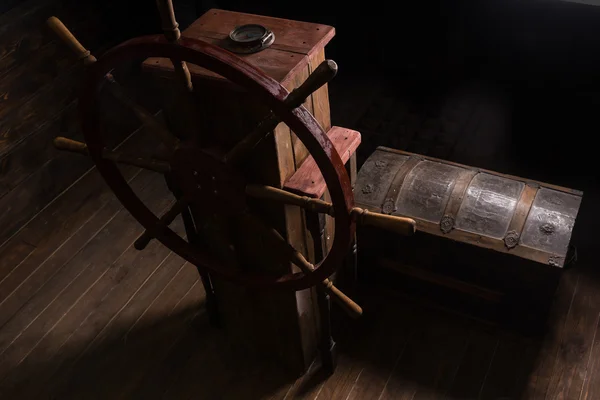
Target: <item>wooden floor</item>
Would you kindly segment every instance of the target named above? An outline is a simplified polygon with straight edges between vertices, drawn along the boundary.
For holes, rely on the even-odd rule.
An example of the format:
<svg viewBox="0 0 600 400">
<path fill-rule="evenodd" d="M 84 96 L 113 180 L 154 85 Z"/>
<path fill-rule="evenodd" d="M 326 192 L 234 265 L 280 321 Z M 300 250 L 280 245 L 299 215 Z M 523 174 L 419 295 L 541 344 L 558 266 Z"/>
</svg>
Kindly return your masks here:
<svg viewBox="0 0 600 400">
<path fill-rule="evenodd" d="M 249 359 L 232 352 L 219 330 L 211 327 L 203 309 L 204 294 L 194 267 L 186 263 L 156 242 L 140 253 L 131 246 L 141 229 L 110 193 L 94 169 L 81 178 L 0 248 L 2 300 L 0 304 L 0 398 L 102 398 L 351 399 L 502 399 L 525 398 L 597 399 L 600 395 L 600 336 L 596 337 L 600 308 L 600 280 L 585 267 L 590 258 L 580 254 L 580 266 L 565 273 L 558 291 L 547 334 L 541 338 L 527 338 L 454 315 L 431 309 L 403 298 L 362 288 L 360 297 L 366 316 L 357 322 L 336 314 L 336 336 L 339 352 L 339 365 L 332 377 L 324 377 L 316 366 L 304 378 L 296 380 L 275 364 Z M 160 176 L 128 168 L 125 172 L 136 191 L 156 212 L 166 208 L 170 200 Z"/>
<path fill-rule="evenodd" d="M 76 9 L 77 1 L 31 0 L 23 3 L 9 2 L 14 8 L 0 16 L 0 286 L 0 399 L 156 398 L 243 399 L 600 399 L 600 277 L 595 249 L 600 221 L 598 180 L 570 160 L 567 170 L 559 163 L 538 165 L 512 152 L 507 100 L 501 93 L 467 86 L 447 93 L 421 108 L 408 93 L 392 88 L 383 81 L 340 76 L 331 86 L 333 123 L 363 131 L 362 160 L 377 145 L 386 145 L 582 189 L 586 192 L 573 238 L 579 249 L 579 261 L 574 269 L 565 271 L 557 291 L 545 335 L 530 338 L 368 287 L 359 287 L 358 299 L 366 310 L 363 319 L 350 321 L 334 309 L 334 331 L 339 350 L 338 367 L 332 376 L 324 376 L 316 363 L 302 379 L 290 375 L 267 356 L 260 361 L 231 350 L 221 330 L 210 327 L 203 307 L 204 294 L 195 269 L 155 241 L 140 253 L 131 246 L 142 230 L 110 192 L 89 161 L 53 150 L 50 142 L 57 133 L 78 139 L 75 96 L 81 70 L 67 51 L 40 26 L 48 15 L 57 14 L 94 50 L 101 50 L 120 37 L 107 36 L 111 29 L 93 8 Z M 170 196 L 161 177 L 131 167 L 122 171 L 141 198 L 158 214 L 170 206 Z M 136 126 L 115 111 L 112 143 L 136 150 L 149 139 L 144 130 L 129 134 Z M 556 120 L 532 118 L 544 134 Z M 583 121 L 574 114 L 564 120 Z M 113 15 L 108 7 L 102 16 Z M 182 231 L 180 220 L 173 227 Z"/>
<path fill-rule="evenodd" d="M 290 376 L 275 363 L 245 357 L 231 350 L 221 331 L 210 326 L 203 308 L 204 294 L 195 269 L 156 242 L 140 253 L 131 246 L 142 230 L 109 191 L 93 168 L 26 223 L 0 249 L 0 398 L 86 398 L 363 399 L 600 399 L 600 336 L 596 336 L 600 313 L 600 281 L 596 269 L 594 228 L 600 216 L 594 205 L 600 197 L 594 181 L 588 183 L 574 240 L 580 246 L 578 267 L 564 272 L 544 337 L 526 337 L 431 308 L 404 298 L 362 287 L 358 297 L 365 309 L 365 317 L 353 322 L 336 312 L 335 337 L 338 342 L 339 365 L 332 377 L 324 376 L 316 364 L 303 379 Z M 171 201 L 161 176 L 133 168 L 122 169 L 139 196 L 157 213 L 167 208 Z M 149 136 L 142 129 L 126 139 L 123 148 L 138 148 Z"/>
</svg>

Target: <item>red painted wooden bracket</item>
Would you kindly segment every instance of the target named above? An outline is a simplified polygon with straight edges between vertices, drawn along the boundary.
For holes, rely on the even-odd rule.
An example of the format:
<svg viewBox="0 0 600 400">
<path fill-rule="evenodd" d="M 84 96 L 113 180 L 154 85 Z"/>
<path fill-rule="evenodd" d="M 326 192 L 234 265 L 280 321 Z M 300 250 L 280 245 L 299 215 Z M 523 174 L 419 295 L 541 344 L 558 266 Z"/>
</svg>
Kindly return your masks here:
<svg viewBox="0 0 600 400">
<path fill-rule="evenodd" d="M 295 193 L 301 195 L 313 198 L 321 198 L 327 188 L 325 181 L 313 158 L 309 155 L 298 169 L 288 180 L 284 185 L 284 189 Z M 356 151 L 361 141 L 361 134 L 357 131 L 336 126 L 333 126 L 327 133 L 327 135 L 334 145 L 344 164 L 345 164 Z"/>
</svg>

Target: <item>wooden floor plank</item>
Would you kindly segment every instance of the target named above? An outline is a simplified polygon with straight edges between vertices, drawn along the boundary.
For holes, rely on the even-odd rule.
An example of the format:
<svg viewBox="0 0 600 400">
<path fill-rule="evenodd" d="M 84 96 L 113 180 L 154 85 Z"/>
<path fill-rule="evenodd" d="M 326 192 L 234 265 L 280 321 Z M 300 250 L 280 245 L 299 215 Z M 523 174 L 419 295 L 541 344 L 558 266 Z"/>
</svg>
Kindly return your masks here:
<svg viewBox="0 0 600 400">
<path fill-rule="evenodd" d="M 83 67 L 78 64 L 64 44 L 54 41 L 46 44 L 27 59 L 26 63 L 18 68 L 12 68 L 0 77 L 0 116 L 4 126 L 13 121 L 11 117 L 16 110 L 31 99 L 40 88 L 53 86 L 56 82 L 57 77 L 65 73 L 76 70 L 81 73 Z M 5 153 L 11 142 L 6 139 L 15 138 L 12 134 L 4 135 L 11 132 L 3 131 L 3 139 L 0 143 L 0 154 Z M 72 76 L 70 80 L 73 85 L 77 82 Z M 70 97 L 67 102 L 71 101 L 74 97 Z"/>
<path fill-rule="evenodd" d="M 155 357 L 145 370 L 141 371 L 139 379 L 131 379 L 123 390 L 119 393 L 119 398 L 132 398 L 155 399 L 161 398 L 169 386 L 173 384 L 183 372 L 187 362 L 197 349 L 202 347 L 205 338 L 204 334 L 209 329 L 215 329 L 208 326 L 208 319 L 203 304 L 198 304 L 198 316 L 194 318 L 193 324 L 187 329 L 183 329 L 179 336 L 175 335 L 177 339 L 173 342 L 173 346 L 167 349 L 159 349 L 160 351 L 166 350 L 164 358 L 159 357 Z M 185 297 L 191 296 L 195 298 L 201 298 L 204 294 L 199 280 L 194 287 Z M 165 302 L 159 299 L 156 303 L 160 304 Z M 198 290 L 202 293 L 193 293 Z M 135 384 L 134 388 L 131 384 Z"/>
<path fill-rule="evenodd" d="M 218 396 L 225 400 L 234 400 L 243 398 L 252 399 L 256 399 L 283 398 L 280 393 L 281 389 L 287 387 L 290 381 L 291 377 L 281 368 L 275 363 L 269 363 L 244 360 L 244 361 L 238 364 L 238 367 L 232 375 L 231 384 L 223 388 L 221 392 Z M 190 399 L 197 398 L 191 395 Z"/>
<path fill-rule="evenodd" d="M 183 399 L 206 398 L 233 398 L 240 393 L 239 389 L 245 390 L 247 398 L 263 398 L 262 395 L 274 395 L 279 386 L 284 385 L 280 370 L 276 373 L 271 370 L 264 370 L 265 364 L 281 369 L 277 364 L 272 364 L 269 360 L 252 358 L 242 352 L 236 352 L 227 340 L 227 335 L 222 334 L 219 330 L 208 326 L 208 322 L 205 318 L 198 334 L 201 335 L 191 348 L 192 355 L 185 363 L 179 375 L 170 380 L 163 393 L 161 398 L 179 398 Z M 266 374 L 261 377 L 268 377 L 267 381 L 263 378 L 257 380 L 247 377 L 246 374 L 251 375 L 259 369 Z M 256 390 L 260 391 L 260 396 L 252 392 Z M 260 387 L 256 387 L 256 382 L 261 382 Z M 287 380 L 293 383 L 293 378 Z"/>
<path fill-rule="evenodd" d="M 61 113 L 71 105 L 78 94 L 83 68 L 67 47 L 54 36 L 44 22 L 51 12 L 36 10 L 33 22 L 26 18 L 17 28 L 21 51 L 9 51 L 0 61 L 3 65 L 0 80 L 0 116 L 0 198 L 1 209 L 0 218 L 0 242 L 4 241 L 32 216 L 90 167 L 90 161 L 80 160 L 69 166 L 68 158 L 61 155 L 58 162 L 47 154 L 56 154 L 50 144 L 56 130 L 64 127 Z M 50 10 L 61 10 L 67 22 L 75 22 L 72 27 L 75 33 L 82 33 L 87 45 L 93 49 L 108 45 L 115 37 L 101 21 L 102 13 L 110 8 L 86 5 L 72 1 L 69 5 L 48 3 Z M 28 45 L 47 37 L 53 38 L 34 51 L 27 51 Z M 40 131 L 48 134 L 30 141 L 31 137 L 37 135 Z M 22 187 L 15 191 L 16 186 L 21 183 Z M 93 29 L 100 24 L 101 29 Z M 76 119 L 67 123 L 77 123 Z M 43 15 L 43 20 L 37 21 Z"/>
<path fill-rule="evenodd" d="M 5 278 L 36 250 L 36 246 L 19 238 L 16 238 L 0 247 L 0 286 Z"/>
<path fill-rule="evenodd" d="M 142 369 L 157 356 L 156 351 L 169 348 L 183 328 L 181 316 L 185 315 L 186 319 L 197 311 L 197 299 L 186 303 L 179 301 L 191 290 L 198 278 L 197 271 L 189 265 L 179 268 L 184 261 L 177 257 L 172 257 L 172 266 L 179 271 L 166 286 L 163 280 L 162 293 L 157 296 L 157 302 L 137 300 L 155 300 L 147 298 L 149 293 L 144 294 L 146 298 L 137 299 L 119 313 L 115 320 L 92 341 L 81 358 L 70 367 L 62 371 L 63 376 L 58 377 L 60 384 L 51 391 L 61 398 L 80 398 L 93 391 L 95 398 L 114 398 L 131 378 L 135 380 L 138 370 Z M 97 376 L 104 376 L 103 381 L 98 381 Z M 154 309 L 152 313 L 145 312 Z M 155 307 L 148 307 L 151 303 Z"/>
<path fill-rule="evenodd" d="M 185 363 L 180 375 L 169 381 L 165 388 L 161 398 L 177 398 L 181 399 L 194 398 L 213 398 L 223 391 L 228 384 L 232 384 L 230 371 L 234 370 L 233 360 L 228 357 L 227 348 L 224 344 L 224 338 L 208 324 L 207 320 L 205 320 L 198 333 L 198 340 L 190 350 L 192 354 Z M 214 375 L 208 371 L 215 371 Z"/>
<path fill-rule="evenodd" d="M 61 269 L 17 315 L 6 324 L 0 332 L 0 350 L 4 356 L 0 362 L 2 374 L 21 357 L 22 351 L 37 342 L 40 332 L 45 332 L 55 321 L 56 316 L 64 312 L 101 276 L 109 269 L 112 264 L 133 242 L 141 232 L 141 228 L 125 210 L 121 210 L 94 238 Z M 147 185 L 140 190 L 139 195 L 153 210 L 165 210 L 171 200 L 160 175 L 144 170 L 141 174 L 152 175 Z"/>
<path fill-rule="evenodd" d="M 352 363 L 342 361 L 342 365 L 351 367 L 344 373 L 340 374 L 336 371 L 325 383 L 321 389 L 317 399 L 351 399 L 378 398 L 397 360 L 404 349 L 406 342 L 412 331 L 413 308 L 402 305 L 395 301 L 367 305 L 368 314 L 360 323 L 364 328 L 352 329 L 352 335 L 359 335 L 360 339 L 347 340 L 340 340 L 340 356 L 341 362 L 345 356 L 356 361 Z M 372 360 L 367 364 L 362 363 L 366 359 Z"/>
<path fill-rule="evenodd" d="M 330 399 L 339 399 L 346 398 L 351 389 L 353 384 L 359 376 L 361 369 L 361 365 L 354 356 L 356 349 L 344 348 L 338 345 L 338 356 L 336 369 L 333 374 L 329 377 L 319 389 L 315 400 Z M 371 347 L 369 344 L 373 345 L 373 341 L 365 341 L 365 347 Z M 359 348 L 355 342 L 354 346 Z"/>
<path fill-rule="evenodd" d="M 596 330 L 594 334 L 594 339 L 590 351 L 589 362 L 588 360 L 584 384 L 581 397 L 581 400 L 590 400 L 600 398 L 600 333 L 598 328 L 600 327 L 600 312 L 598 316 L 598 321 L 596 325 Z"/>
<path fill-rule="evenodd" d="M 35 38 L 23 40 L 23 34 L 40 23 L 44 21 L 44 15 L 50 15 L 61 8 L 60 2 L 49 0 L 29 0 L 23 2 L 9 11 L 0 15 L 0 61 L 16 52 L 23 51 L 32 51 L 44 44 L 43 38 Z M 1 72 L 8 68 L 0 68 Z"/>
<path fill-rule="evenodd" d="M 74 348 L 79 344 L 85 348 L 84 344 L 94 338 L 96 334 L 100 332 L 118 311 L 129 303 L 137 292 L 146 282 L 162 265 L 171 251 L 156 241 L 152 241 L 143 253 L 133 248 L 129 248 L 91 288 L 44 334 L 39 341 L 16 367 L 11 370 L 9 375 L 2 381 L 2 385 L 12 387 L 20 380 L 22 371 L 35 370 L 36 365 L 56 362 L 53 358 L 66 341 L 76 341 Z M 173 226 L 181 234 L 184 226 L 180 223 Z M 80 332 L 85 331 L 84 335 L 74 335 L 76 330 Z"/>
<path fill-rule="evenodd" d="M 598 300 L 600 300 L 595 279 L 583 278 L 583 273 L 581 278 L 566 320 L 562 338 L 550 381 L 546 398 L 555 399 L 579 399 L 582 391 L 588 362 L 598 321 L 597 316 L 599 311 Z"/>
<path fill-rule="evenodd" d="M 30 18 L 31 15 L 37 12 L 45 13 L 46 9 L 54 2 L 51 0 L 27 0 L 20 3 L 19 7 L 14 7 L 9 10 L 5 10 L 0 16 L 0 36 L 4 37 L 15 29 L 15 26 L 22 24 L 24 19 Z M 6 40 L 6 45 L 0 51 L 0 57 L 4 56 L 10 49 L 14 40 Z"/>
<path fill-rule="evenodd" d="M 374 330 L 370 328 L 368 321 L 352 321 L 345 315 L 338 315 L 339 310 L 334 309 L 332 313 L 332 320 L 338 322 L 331 324 L 343 334 L 339 335 L 332 331 L 336 346 L 337 356 L 336 361 L 337 365 L 335 371 L 331 374 L 322 368 L 320 360 L 317 358 L 310 366 L 305 375 L 296 380 L 284 396 L 285 399 L 317 399 L 323 391 L 330 393 L 334 392 L 340 384 L 345 388 L 345 378 L 349 376 L 357 377 L 359 370 L 354 362 L 353 358 L 345 354 L 343 349 L 350 350 L 351 353 L 356 354 L 359 350 L 364 351 L 363 345 L 368 345 L 366 342 L 359 346 L 346 340 L 344 344 L 344 333 L 351 331 L 357 333 L 360 337 L 364 338 L 373 333 Z"/>
<path fill-rule="evenodd" d="M 48 161 L 33 173 L 29 175 L 14 188 L 0 199 L 1 210 L 0 215 L 0 241 L 4 241 L 18 231 L 21 226 L 40 210 L 42 209 L 88 170 L 92 167 L 93 163 L 88 158 L 59 151 L 56 156 Z M 112 147 L 124 140 L 133 132 L 134 125 L 127 124 L 122 120 L 123 124 L 119 125 L 119 129 L 112 130 L 110 135 L 107 135 L 107 145 Z M 48 147 L 52 139 L 51 137 L 45 137 L 45 142 Z"/>
<path fill-rule="evenodd" d="M 72 137 L 77 140 L 82 140 L 71 133 L 79 131 L 79 121 L 77 117 L 76 100 L 72 100 L 65 110 L 57 115 L 45 125 L 39 129 L 45 134 L 39 135 L 33 134 L 31 139 L 22 141 L 9 151 L 2 155 L 0 182 L 0 197 L 4 196 L 38 169 L 48 162 L 49 160 L 58 156 L 59 150 L 55 149 L 52 142 L 55 137 L 60 136 Z"/>
<path fill-rule="evenodd" d="M 35 383 L 25 379 L 16 392 L 24 397 L 31 397 L 48 396 L 51 392 L 70 380 L 70 372 L 75 370 L 74 363 L 81 357 L 83 352 L 91 342 L 97 338 L 99 334 L 113 329 L 122 337 L 126 336 L 129 329 L 139 317 L 136 313 L 144 313 L 143 307 L 157 303 L 166 307 L 173 306 L 174 301 L 170 301 L 163 294 L 171 281 L 183 265 L 183 261 L 172 253 L 149 278 L 124 307 L 116 312 L 99 330 L 95 329 L 95 325 L 92 320 L 85 320 L 70 337 L 63 343 L 53 359 L 51 365 L 35 378 Z M 112 353 L 119 353 L 113 346 L 117 346 L 118 340 L 113 338 L 113 343 L 105 340 L 105 344 L 99 343 L 100 348 L 110 348 Z M 91 352 L 90 359 L 94 357 L 96 353 Z"/>
<path fill-rule="evenodd" d="M 126 335 L 134 334 L 138 331 L 142 331 L 148 329 L 163 317 L 185 310 L 191 304 L 198 304 L 204 301 L 203 291 L 194 285 L 199 275 L 195 267 L 182 259 L 177 254 L 172 254 L 168 271 L 170 279 L 165 281 L 165 279 L 157 280 L 152 287 L 153 291 L 158 291 L 158 296 L 152 296 L 147 293 L 145 297 L 141 297 L 136 303 L 124 311 L 122 317 L 126 321 L 133 321 L 128 327 Z M 185 296 L 180 298 L 179 294 L 182 289 L 181 285 L 188 288 L 189 293 L 186 292 Z M 179 302 L 172 306 L 170 304 L 176 300 Z M 190 289 L 194 286 L 194 290 Z"/>
<path fill-rule="evenodd" d="M 458 400 L 463 399 L 478 399 L 481 391 L 481 388 L 485 380 L 492 361 L 496 353 L 498 342 L 497 338 L 491 333 L 475 329 L 473 329 L 469 334 L 465 351 L 452 383 L 445 396 L 445 398 Z"/>
<path fill-rule="evenodd" d="M 435 331 L 434 339 L 432 345 L 435 350 L 435 354 L 428 362 L 430 366 L 425 374 L 419 381 L 419 386 L 413 400 L 424 400 L 443 399 L 454 382 L 459 367 L 466 352 L 468 341 L 468 330 L 464 325 L 468 325 L 468 321 L 459 318 L 459 324 L 450 323 L 447 329 L 440 328 Z"/>
<path fill-rule="evenodd" d="M 27 43 L 27 39 L 44 42 L 34 51 L 28 52 L 24 46 L 24 52 L 9 52 L 0 61 L 3 72 L 0 76 L 0 117 L 4 121 L 9 120 L 12 124 L 14 112 L 35 97 L 40 88 L 55 86 L 57 77 L 64 76 L 76 67 L 81 72 L 82 67 L 81 63 L 69 48 L 45 26 L 45 19 L 53 14 L 47 13 L 42 21 L 35 20 L 21 27 L 21 40 Z M 63 19 L 85 47 L 94 52 L 115 43 L 115 35 L 119 33 L 106 25 L 106 19 L 101 18 L 115 5 L 110 3 L 91 5 L 75 3 L 59 10 L 58 17 Z M 0 154 L 5 153 L 7 148 L 15 137 L 11 132 L 2 130 L 0 145 Z M 66 84 L 76 85 L 80 80 L 75 76 L 70 76 L 70 79 L 62 80 L 61 86 L 66 88 Z M 39 39 L 47 36 L 52 40 Z M 43 106 L 50 107 L 51 103 Z M 71 96 L 69 101 L 75 97 Z"/>
<path fill-rule="evenodd" d="M 527 383 L 534 362 L 538 354 L 540 344 L 538 338 L 532 338 L 520 337 L 517 335 L 500 334 L 497 350 L 489 369 L 480 394 L 481 399 L 491 399 L 502 398 L 513 399 L 522 398 L 523 392 Z"/>
<path fill-rule="evenodd" d="M 204 313 L 203 304 L 204 292 L 195 268 L 188 264 L 183 266 L 178 272 L 171 285 L 165 287 L 164 294 L 159 300 L 162 304 L 158 307 L 157 302 L 153 302 L 153 306 L 147 309 L 154 309 L 152 313 L 143 315 L 156 315 L 149 323 L 140 323 L 130 328 L 126 337 L 135 345 L 127 347 L 126 357 L 127 361 L 122 370 L 109 375 L 109 384 L 103 387 L 105 395 L 98 396 L 99 399 L 108 397 L 125 399 L 132 398 L 132 392 L 152 367 L 161 364 L 172 349 L 176 342 L 189 331 L 193 330 L 192 325 L 194 320 Z M 151 332 L 162 324 L 167 326 L 161 329 L 161 346 L 154 345 L 150 346 L 147 340 L 142 340 L 138 338 L 152 326 Z M 157 380 L 164 380 L 166 376 L 159 376 Z M 184 287 L 188 287 L 187 291 L 183 291 Z M 130 360 L 136 360 L 133 364 Z M 164 323 L 168 320 L 168 325 Z M 156 338 L 152 338 L 153 343 Z M 147 351 L 152 348 L 152 352 Z M 158 311 L 159 307 L 162 311 Z"/>
<path fill-rule="evenodd" d="M 458 318 L 459 323 L 453 320 L 457 317 L 438 313 L 432 313 L 428 315 L 423 313 L 422 317 L 415 321 L 415 329 L 407 343 L 406 347 L 381 394 L 381 399 L 392 399 L 441 398 L 452 383 L 466 347 L 467 330 L 463 324 L 468 322 Z"/>
<path fill-rule="evenodd" d="M 284 400 L 290 400 L 295 399 L 300 400 L 309 399 L 314 400 L 320 393 L 322 388 L 326 381 L 330 376 L 322 369 L 319 361 L 315 360 L 304 375 L 296 380 L 286 392 L 284 396 Z M 338 358 L 337 361 L 338 365 L 343 364 L 347 361 L 347 358 Z"/>
<path fill-rule="evenodd" d="M 76 237 L 72 238 L 91 218 L 102 221 L 101 215 L 95 216 L 100 211 L 109 216 L 112 209 L 116 211 L 120 204 L 95 170 L 90 170 L 44 209 L 24 226 L 8 241 L 0 249 L 0 298 L 5 298 L 0 304 L 0 327 L 22 305 L 17 299 L 28 298 L 44 283 L 48 276 L 56 271 L 57 266 L 52 267 L 47 259 L 60 249 L 65 241 L 70 238 L 85 243 L 85 234 L 77 233 Z M 154 139 L 148 139 L 146 129 L 139 129 L 125 139 L 118 147 L 127 153 L 143 144 L 153 145 L 159 143 Z M 126 180 L 130 180 L 140 172 L 138 168 L 123 166 L 121 172 Z M 15 252 L 15 245 L 17 249 L 23 242 L 36 247 L 31 256 L 25 259 L 25 252 Z M 65 154 L 64 163 L 90 162 L 82 159 L 77 155 Z M 130 126 L 125 123 L 122 127 L 128 130 Z M 104 208 L 110 200 L 110 207 Z M 115 135 L 114 140 L 122 140 Z M 55 263 L 60 261 L 54 256 Z M 14 256 L 21 253 L 21 258 Z M 93 232 L 88 229 L 89 235 Z"/>
<path fill-rule="evenodd" d="M 379 398 L 391 374 L 406 346 L 406 342 L 413 332 L 414 308 L 400 305 L 388 306 L 378 313 L 379 318 L 384 318 L 388 320 L 380 334 L 369 340 L 375 340 L 377 344 L 372 353 L 363 355 L 363 359 L 370 359 L 368 363 L 363 364 L 362 368 L 347 397 L 348 400 L 375 400 Z"/>
<path fill-rule="evenodd" d="M 547 394 L 557 358 L 560 352 L 561 344 L 566 333 L 565 329 L 574 301 L 580 281 L 579 273 L 575 270 L 565 272 L 561 278 L 555 297 L 548 321 L 548 330 L 543 339 L 537 360 L 535 360 L 524 396 L 526 398 L 536 400 L 540 400 L 545 399 Z"/>
<path fill-rule="evenodd" d="M 12 190 L 51 160 L 64 153 L 53 146 L 54 137 L 63 136 L 75 140 L 84 141 L 79 112 L 75 98 L 65 108 L 37 130 L 29 130 L 27 125 L 21 127 L 22 131 L 28 138 L 12 144 L 10 150 L 1 156 L 0 169 L 0 197 Z M 113 148 L 119 144 L 140 126 L 139 121 L 130 110 L 115 102 L 112 96 L 106 91 L 102 91 L 99 96 L 100 105 L 99 110 L 102 119 L 103 135 L 107 147 Z M 71 157 L 61 159 L 71 165 L 84 162 L 83 158 Z M 135 153 L 140 147 L 135 148 L 129 146 L 128 152 Z M 149 148 L 151 144 L 145 143 L 143 148 Z M 37 119 L 30 122 L 35 124 Z"/>
<path fill-rule="evenodd" d="M 42 213 L 23 230 L 3 249 L 2 253 L 14 251 L 12 243 L 19 243 L 23 240 L 33 240 L 36 246 L 30 255 L 22 259 L 19 263 L 13 262 L 5 264 L 3 259 L 0 266 L 13 267 L 0 282 L 0 316 L 1 327 L 53 274 L 91 239 L 92 235 L 114 216 L 121 206 L 101 180 L 99 174 L 93 171 L 64 195 L 64 201 L 51 206 Z M 133 179 L 140 170 L 129 167 L 125 173 L 128 178 Z M 76 200 L 81 195 L 93 197 L 88 203 Z M 145 184 L 145 180 L 138 180 L 135 185 Z"/>
<path fill-rule="evenodd" d="M 95 22 L 90 21 L 95 17 L 98 19 L 102 7 L 98 5 L 87 5 L 83 3 L 71 0 L 38 0 L 26 2 L 18 7 L 19 10 L 14 10 L 16 15 L 9 21 L 8 26 L 0 31 L 0 77 L 5 72 L 19 67 L 31 60 L 35 60 L 34 53 L 39 51 L 50 42 L 58 41 L 57 37 L 46 25 L 47 18 L 53 15 L 58 16 L 65 25 L 88 47 L 94 44 L 93 38 L 98 31 L 85 29 Z"/>
<path fill-rule="evenodd" d="M 40 211 L 55 198 L 93 166 L 91 160 L 84 159 L 73 165 L 69 165 L 68 159 L 73 156 L 69 154 L 62 154 L 40 169 L 19 185 L 19 190 L 13 190 L 0 199 L 0 225 L 0 241 L 4 241 L 13 235 L 30 219 Z"/>
</svg>

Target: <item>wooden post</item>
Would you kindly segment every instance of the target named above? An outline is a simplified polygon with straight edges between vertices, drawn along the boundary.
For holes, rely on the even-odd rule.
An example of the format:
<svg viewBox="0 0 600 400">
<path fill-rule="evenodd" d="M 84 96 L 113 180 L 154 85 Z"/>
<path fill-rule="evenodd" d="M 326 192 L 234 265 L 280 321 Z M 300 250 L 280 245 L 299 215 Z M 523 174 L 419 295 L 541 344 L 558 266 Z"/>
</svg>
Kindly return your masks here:
<svg viewBox="0 0 600 400">
<path fill-rule="evenodd" d="M 318 331 L 319 319 L 316 311 L 317 297 L 315 288 L 294 292 L 274 292 L 264 293 L 246 290 L 242 287 L 213 279 L 214 289 L 219 302 L 219 313 L 225 334 L 239 351 L 255 352 L 263 358 L 273 357 L 289 370 L 299 375 L 308 368 L 318 351 Z M 197 38 L 217 45 L 227 38 L 230 31 L 239 25 L 255 23 L 268 27 L 274 32 L 276 39 L 272 46 L 255 54 L 239 55 L 262 70 L 289 90 L 295 90 L 324 59 L 324 47 L 334 35 L 334 28 L 326 26 L 212 9 L 182 32 L 183 36 Z M 250 98 L 221 77 L 190 64 L 189 68 L 199 111 L 206 118 L 198 118 L 204 142 L 229 150 L 238 142 L 249 134 L 258 121 L 268 110 L 254 98 Z M 294 173 L 306 155 L 288 127 L 282 123 L 274 128 L 273 133 L 252 151 L 252 155 L 243 168 L 249 181 L 281 188 Z M 268 206 L 263 201 L 252 202 L 252 208 L 282 234 L 304 257 L 308 257 L 307 229 L 301 208 L 294 206 Z M 293 264 L 282 265 L 272 258 L 259 236 L 249 227 L 242 224 L 230 230 L 236 251 L 244 254 L 241 267 L 283 271 L 298 270 Z M 145 72 L 154 74 L 158 80 L 170 79 L 176 72 L 168 59 L 147 59 L 143 66 Z M 325 130 L 329 128 L 329 106 L 325 104 L 319 106 L 320 116 L 315 115 Z M 307 99 L 304 104 L 311 111 L 317 95 L 320 105 L 327 90 L 325 85 Z M 170 120 L 177 115 L 168 115 Z"/>
<path fill-rule="evenodd" d="M 331 331 L 331 321 L 330 316 L 331 304 L 330 297 L 322 288 L 317 288 L 317 303 L 319 311 L 320 330 L 319 335 L 319 352 L 321 356 L 322 367 L 329 373 L 333 373 L 336 363 L 335 341 L 333 339 Z M 313 262 L 318 262 L 323 259 L 326 250 L 325 231 L 325 215 L 307 211 L 306 218 L 307 228 L 312 238 L 314 257 Z"/>
<path fill-rule="evenodd" d="M 358 255 L 357 234 L 355 233 L 344 268 L 344 281 L 341 285 L 349 289 L 353 288 L 357 284 L 358 262 Z M 346 166 L 347 171 L 349 175 L 353 190 L 355 185 L 357 176 L 357 157 L 355 152 L 351 156 Z"/>
</svg>

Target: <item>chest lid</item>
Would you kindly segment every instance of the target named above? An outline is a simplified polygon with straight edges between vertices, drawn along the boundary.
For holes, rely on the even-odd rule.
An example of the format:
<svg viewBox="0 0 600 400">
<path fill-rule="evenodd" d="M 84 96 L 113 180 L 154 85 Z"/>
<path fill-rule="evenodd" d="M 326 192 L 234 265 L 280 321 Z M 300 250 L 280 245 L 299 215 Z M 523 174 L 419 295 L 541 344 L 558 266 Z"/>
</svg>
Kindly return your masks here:
<svg viewBox="0 0 600 400">
<path fill-rule="evenodd" d="M 563 267 L 566 259 L 572 232 L 580 205 L 583 193 L 575 190 L 484 170 L 383 147 L 379 147 L 366 161 L 358 174 L 354 192 L 357 206 L 374 211 L 414 218 L 419 231 L 514 255 L 558 267 Z"/>
</svg>

